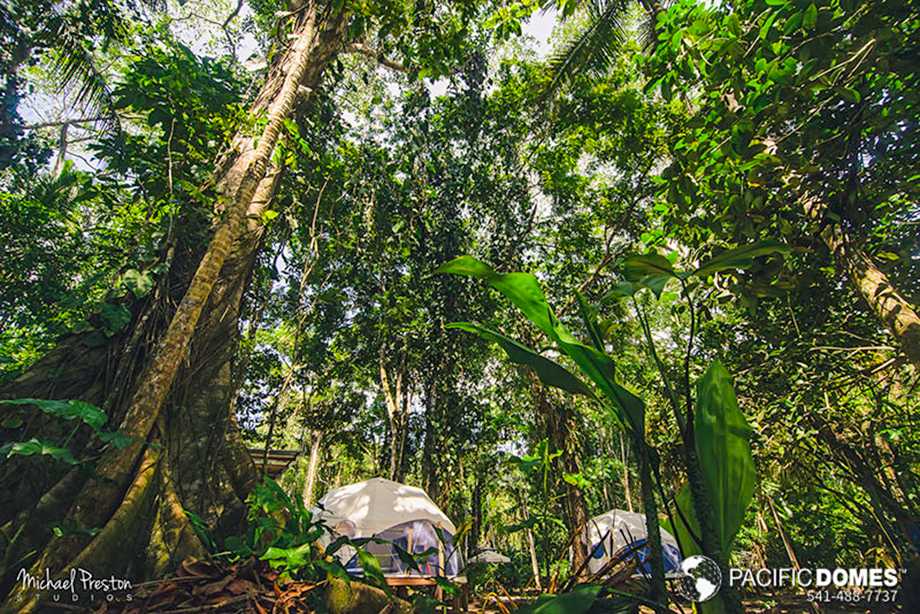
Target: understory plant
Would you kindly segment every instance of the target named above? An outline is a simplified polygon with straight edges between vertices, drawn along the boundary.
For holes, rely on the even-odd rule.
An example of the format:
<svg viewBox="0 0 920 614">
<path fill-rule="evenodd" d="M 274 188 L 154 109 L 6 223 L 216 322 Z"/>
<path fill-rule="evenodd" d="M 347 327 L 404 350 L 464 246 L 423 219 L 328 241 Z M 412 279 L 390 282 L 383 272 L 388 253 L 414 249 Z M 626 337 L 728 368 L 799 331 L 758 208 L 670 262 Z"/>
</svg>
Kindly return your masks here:
<svg viewBox="0 0 920 614">
<path fill-rule="evenodd" d="M 353 579 L 337 554 L 346 546 L 354 552 L 361 569 L 361 581 L 380 589 L 392 597 L 379 561 L 365 546 L 370 542 L 385 543 L 393 548 L 400 559 L 408 568 L 419 571 L 420 563 L 436 552 L 435 548 L 419 553 L 410 553 L 393 543 L 377 538 L 351 538 L 347 536 L 337 536 L 326 546 L 321 546 L 320 537 L 333 532 L 312 511 L 306 508 L 298 494 L 290 495 L 274 480 L 266 476 L 249 494 L 246 501 L 248 509 L 246 533 L 228 537 L 224 542 L 225 549 L 217 555 L 231 562 L 253 558 L 263 561 L 279 573 L 282 581 L 320 582 L 335 579 L 348 583 Z M 417 611 L 428 611 L 443 604 L 422 593 L 412 599 Z M 441 578 L 434 578 L 446 596 L 453 596 L 458 589 L 451 583 Z M 203 536 L 203 543 L 214 543 L 210 536 Z"/>
<path fill-rule="evenodd" d="M 82 461 L 75 457 L 68 446 L 83 425 L 88 427 L 100 442 L 122 448 L 129 444 L 129 438 L 118 432 L 103 430 L 108 418 L 104 411 L 95 405 L 79 400 L 69 400 L 21 398 L 22 399 L 0 400 L 0 405 L 8 406 L 0 417 L 0 460 L 4 460 L 17 456 L 43 456 L 68 465 L 79 465 Z M 34 415 L 30 408 L 36 408 L 49 417 L 62 423 L 73 423 L 68 434 L 62 439 L 32 438 L 21 441 L 16 435 Z M 92 460 L 87 457 L 84 461 Z"/>
<path fill-rule="evenodd" d="M 643 328 L 644 342 L 655 363 L 680 432 L 686 481 L 671 511 L 658 474 L 658 453 L 645 439 L 645 401 L 617 381 L 617 368 L 595 310 L 580 293 L 576 297 L 587 343 L 580 340 L 561 323 L 550 306 L 535 275 L 520 272 L 500 273 L 471 256 L 461 256 L 440 266 L 436 272 L 479 278 L 506 297 L 549 341 L 553 350 L 573 363 L 578 373 L 532 348 L 480 323 L 459 322 L 448 325 L 452 328 L 467 331 L 499 345 L 511 361 L 531 369 L 544 384 L 596 400 L 610 410 L 611 418 L 629 434 L 634 445 L 650 551 L 651 584 L 649 598 L 657 611 L 667 611 L 667 602 L 656 490 L 661 494 L 669 520 L 685 555 L 699 552 L 716 561 L 726 578 L 728 554 L 753 494 L 755 475 L 749 440 L 751 431 L 738 406 L 729 375 L 718 360 L 710 364 L 692 391 L 690 369 L 697 318 L 693 291 L 712 274 L 750 267 L 754 259 L 784 252 L 786 248 L 770 241 L 725 251 L 689 271 L 677 271 L 670 260 L 658 254 L 635 255 L 623 260 L 623 280 L 608 296 L 631 299 Z M 673 382 L 656 349 L 649 323 L 635 296 L 644 290 L 659 298 L 667 284 L 677 281 L 690 311 L 691 329 L 680 382 Z M 704 605 L 708 611 L 741 612 L 741 605 L 736 593 L 724 585 L 718 599 Z"/>
</svg>

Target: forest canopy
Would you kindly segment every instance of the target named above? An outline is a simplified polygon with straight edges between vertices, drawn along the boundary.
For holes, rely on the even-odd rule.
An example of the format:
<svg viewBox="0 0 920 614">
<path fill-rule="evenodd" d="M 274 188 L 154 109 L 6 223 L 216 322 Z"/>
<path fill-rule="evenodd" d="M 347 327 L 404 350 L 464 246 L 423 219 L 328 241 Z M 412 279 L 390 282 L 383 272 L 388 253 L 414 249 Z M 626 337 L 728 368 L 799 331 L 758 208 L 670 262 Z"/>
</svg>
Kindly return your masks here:
<svg viewBox="0 0 920 614">
<path fill-rule="evenodd" d="M 45 611 L 55 590 L 36 590 L 22 577 L 63 578 L 73 569 L 130 580 L 136 588 L 74 599 L 80 608 L 146 611 L 407 611 L 582 612 L 681 611 L 704 597 L 687 562 L 702 554 L 722 586 L 696 612 L 920 610 L 920 254 L 917 128 L 918 3 L 839 0 L 630 1 L 354 0 L 15 0 L 0 6 L 0 598 L 7 611 Z M 350 486 L 424 500 L 425 517 L 404 517 L 407 531 L 361 533 L 362 523 L 330 514 Z M 757 586 L 739 581 L 738 569 L 896 569 L 883 597 L 850 580 L 816 592 L 806 585 Z M 431 581 L 407 588 L 395 582 L 380 552 L 390 552 L 401 574 Z M 617 518 L 636 519 L 625 549 L 614 556 Z"/>
</svg>

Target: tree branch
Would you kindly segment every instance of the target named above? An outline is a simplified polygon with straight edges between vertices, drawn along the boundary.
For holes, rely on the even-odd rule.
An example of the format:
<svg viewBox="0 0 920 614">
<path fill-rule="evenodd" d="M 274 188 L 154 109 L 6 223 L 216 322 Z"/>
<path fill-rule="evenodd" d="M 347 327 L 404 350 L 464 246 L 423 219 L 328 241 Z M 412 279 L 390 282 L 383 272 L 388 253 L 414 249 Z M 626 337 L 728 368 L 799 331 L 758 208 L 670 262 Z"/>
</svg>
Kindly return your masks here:
<svg viewBox="0 0 920 614">
<path fill-rule="evenodd" d="M 346 53 L 357 53 L 373 59 L 381 65 L 398 72 L 409 73 L 410 69 L 402 64 L 384 57 L 380 52 L 362 43 L 353 43 L 346 48 Z"/>
</svg>

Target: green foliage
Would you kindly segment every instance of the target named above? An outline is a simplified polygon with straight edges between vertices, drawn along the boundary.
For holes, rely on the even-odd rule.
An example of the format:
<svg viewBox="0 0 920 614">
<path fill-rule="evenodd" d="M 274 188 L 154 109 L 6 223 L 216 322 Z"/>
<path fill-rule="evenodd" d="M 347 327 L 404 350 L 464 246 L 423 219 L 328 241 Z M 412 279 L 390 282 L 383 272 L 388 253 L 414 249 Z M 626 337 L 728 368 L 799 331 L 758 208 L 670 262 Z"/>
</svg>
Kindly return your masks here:
<svg viewBox="0 0 920 614">
<path fill-rule="evenodd" d="M 497 343 L 505 352 L 512 362 L 528 367 L 546 384 L 572 393 L 593 396 L 592 392 L 585 384 L 569 371 L 557 363 L 535 352 L 529 348 L 506 336 L 480 325 L 469 323 L 451 323 L 446 328 L 461 330 L 476 334 L 485 340 Z"/>
<path fill-rule="evenodd" d="M 916 3 L 759 0 L 661 3 L 654 21 L 636 2 L 555 2 L 561 23 L 546 62 L 514 38 L 541 2 L 464 2 L 352 4 L 343 50 L 356 40 L 409 72 L 380 71 L 372 58 L 342 53 L 312 96 L 299 99 L 272 159 L 284 165 L 242 300 L 244 337 L 233 377 L 245 382 L 237 406 L 247 439 L 265 443 L 269 411 L 277 418 L 272 447 L 305 449 L 315 432 L 323 443 L 316 489 L 380 473 L 400 436 L 406 441 L 399 470 L 407 482 L 424 484 L 449 516 L 513 558 L 499 573 L 512 589 L 530 582 L 528 532 L 537 534 L 536 557 L 560 572 L 573 491 L 589 514 L 638 501 L 636 484 L 656 486 L 630 458 L 645 451 L 660 472 L 662 493 L 685 480 L 683 420 L 689 416 L 722 547 L 738 558 L 762 554 L 768 566 L 786 565 L 786 553 L 762 496 L 770 495 L 801 562 L 817 566 L 895 566 L 906 518 L 916 518 L 920 448 L 912 432 L 918 409 L 913 378 L 850 286 L 850 270 L 821 243 L 822 231 L 840 227 L 912 304 L 920 292 L 916 232 Z M 19 3 L 16 20 L 2 22 L 0 65 L 5 74 L 0 140 L 0 220 L 0 331 L 0 381 L 13 382 L 63 335 L 74 333 L 95 349 L 131 338 L 139 321 L 163 325 L 214 226 L 214 164 L 236 130 L 252 135 L 266 120 L 244 112 L 265 71 L 246 72 L 225 50 L 224 32 L 189 19 L 123 26 L 120 8 L 103 4 L 86 19 L 72 6 Z M 309 540 L 319 529 L 296 498 L 263 484 L 250 500 L 251 531 L 224 544 L 232 560 L 256 555 L 292 578 L 348 577 L 333 551 L 368 543 L 338 539 L 323 552 Z M 90 409 L 69 401 L 19 400 L 2 408 L 3 459 L 4 469 L 46 462 L 63 471 L 84 458 L 75 443 L 129 445 Z M 58 126 L 25 130 L 15 108 L 26 91 L 55 100 L 47 119 L 60 119 L 54 64 L 69 81 L 102 84 L 123 129 L 96 122 L 69 126 L 76 139 L 57 175 L 47 171 L 48 150 L 59 140 Z M 254 34 L 269 63 L 283 51 L 295 15 L 266 0 L 257 0 L 228 30 Z M 380 371 L 401 382 L 406 416 L 391 422 Z M 518 367 L 529 369 L 550 389 L 538 400 Z M 306 461 L 283 478 L 287 492 L 300 492 Z M 675 498 L 699 535 L 687 487 Z M 614 611 L 623 604 L 599 593 L 593 611 Z M 197 536 L 216 551 L 202 519 L 189 515 Z M 813 196 L 827 207 L 819 216 L 805 212 L 802 199 Z M 59 525 L 54 534 L 88 536 L 93 529 Z M 465 254 L 532 274 L 499 272 Z M 445 271 L 485 282 L 430 275 L 433 262 Z M 530 450 L 504 471 L 507 450 Z M 524 319 L 499 308 L 500 299 L 511 300 Z M 375 563 L 364 553 L 366 577 L 375 582 Z M 695 549 L 688 531 L 677 526 L 685 550 Z M 408 567 L 424 556 L 396 551 Z M 51 423 L 46 433 L 28 430 L 36 422 Z"/>
<path fill-rule="evenodd" d="M 729 375 L 720 362 L 714 361 L 697 383 L 696 410 L 694 417 L 695 444 L 706 484 L 712 500 L 718 533 L 723 550 L 729 552 L 736 534 L 741 526 L 754 492 L 756 475 L 750 445 L 751 429 L 739 408 Z"/>
<path fill-rule="evenodd" d="M 583 584 L 578 586 L 570 592 L 554 595 L 542 595 L 532 604 L 514 610 L 519 614 L 584 614 L 589 612 L 597 599 L 600 592 L 603 587 L 599 585 Z"/>
<path fill-rule="evenodd" d="M 485 264 L 468 256 L 462 256 L 439 267 L 437 272 L 471 276 L 482 279 L 504 295 L 564 353 L 574 362 L 587 378 L 595 384 L 607 400 L 619 413 L 621 420 L 637 433 L 644 433 L 644 405 L 637 397 L 614 381 L 614 363 L 605 353 L 580 342 L 567 331 L 554 315 L 537 280 L 533 275 L 525 273 L 498 274 Z M 555 378 L 544 383 L 552 385 L 559 380 Z M 531 355 L 536 354 L 534 350 L 529 350 Z"/>
<path fill-rule="evenodd" d="M 78 419 L 95 430 L 101 428 L 105 423 L 107 418 L 104 412 L 92 404 L 77 400 L 59 400 L 27 399 L 0 400 L 0 404 L 15 406 L 33 406 L 47 414 L 68 421 Z"/>
<path fill-rule="evenodd" d="M 722 550 L 727 553 L 731 551 L 734 540 L 743 522 L 755 489 L 756 473 L 750 447 L 751 429 L 739 408 L 729 376 L 724 367 L 717 361 L 710 365 L 703 377 L 697 382 L 696 411 L 694 417 L 695 446 L 707 491 L 710 495 L 714 518 Z M 674 529 L 687 554 L 701 552 L 693 536 L 699 536 L 700 527 L 694 512 L 689 487 L 685 485 L 678 494 L 675 503 L 682 512 L 674 517 Z M 690 523 L 689 530 L 683 519 Z"/>
<path fill-rule="evenodd" d="M 80 426 L 87 425 L 101 442 L 122 449 L 131 443 L 131 438 L 117 431 L 104 431 L 103 427 L 107 420 L 106 414 L 97 406 L 78 400 L 26 399 L 0 400 L 0 405 L 29 408 L 34 407 L 57 420 L 64 422 L 74 422 L 78 423 L 61 443 L 36 436 L 24 441 L 11 441 L 0 447 L 0 458 L 9 458 L 15 456 L 45 456 L 68 465 L 76 465 L 89 459 L 78 460 L 67 446 Z M 23 427 L 22 411 L 6 416 L 2 424 L 2 429 L 17 430 Z M 5 440 L 12 436 L 5 433 Z"/>
<path fill-rule="evenodd" d="M 14 456 L 31 456 L 36 455 L 47 456 L 70 465 L 77 465 L 79 462 L 66 447 L 62 447 L 53 443 L 33 438 L 27 441 L 15 442 L 8 443 L 0 447 L 0 457 L 5 459 Z"/>
</svg>

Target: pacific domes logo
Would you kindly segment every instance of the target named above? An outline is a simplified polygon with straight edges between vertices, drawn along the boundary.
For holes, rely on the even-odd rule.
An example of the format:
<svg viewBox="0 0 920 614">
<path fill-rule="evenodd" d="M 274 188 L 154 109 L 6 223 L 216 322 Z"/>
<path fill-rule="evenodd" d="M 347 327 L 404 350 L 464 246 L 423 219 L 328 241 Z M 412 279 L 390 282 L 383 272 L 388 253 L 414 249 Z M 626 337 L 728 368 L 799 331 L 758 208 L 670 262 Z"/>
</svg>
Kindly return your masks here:
<svg viewBox="0 0 920 614">
<path fill-rule="evenodd" d="M 689 601 L 696 602 L 704 602 L 715 596 L 721 587 L 722 575 L 718 565 L 710 558 L 700 555 L 695 555 L 685 558 L 681 563 L 680 568 L 684 575 L 677 582 L 677 590 L 678 594 Z"/>
</svg>

